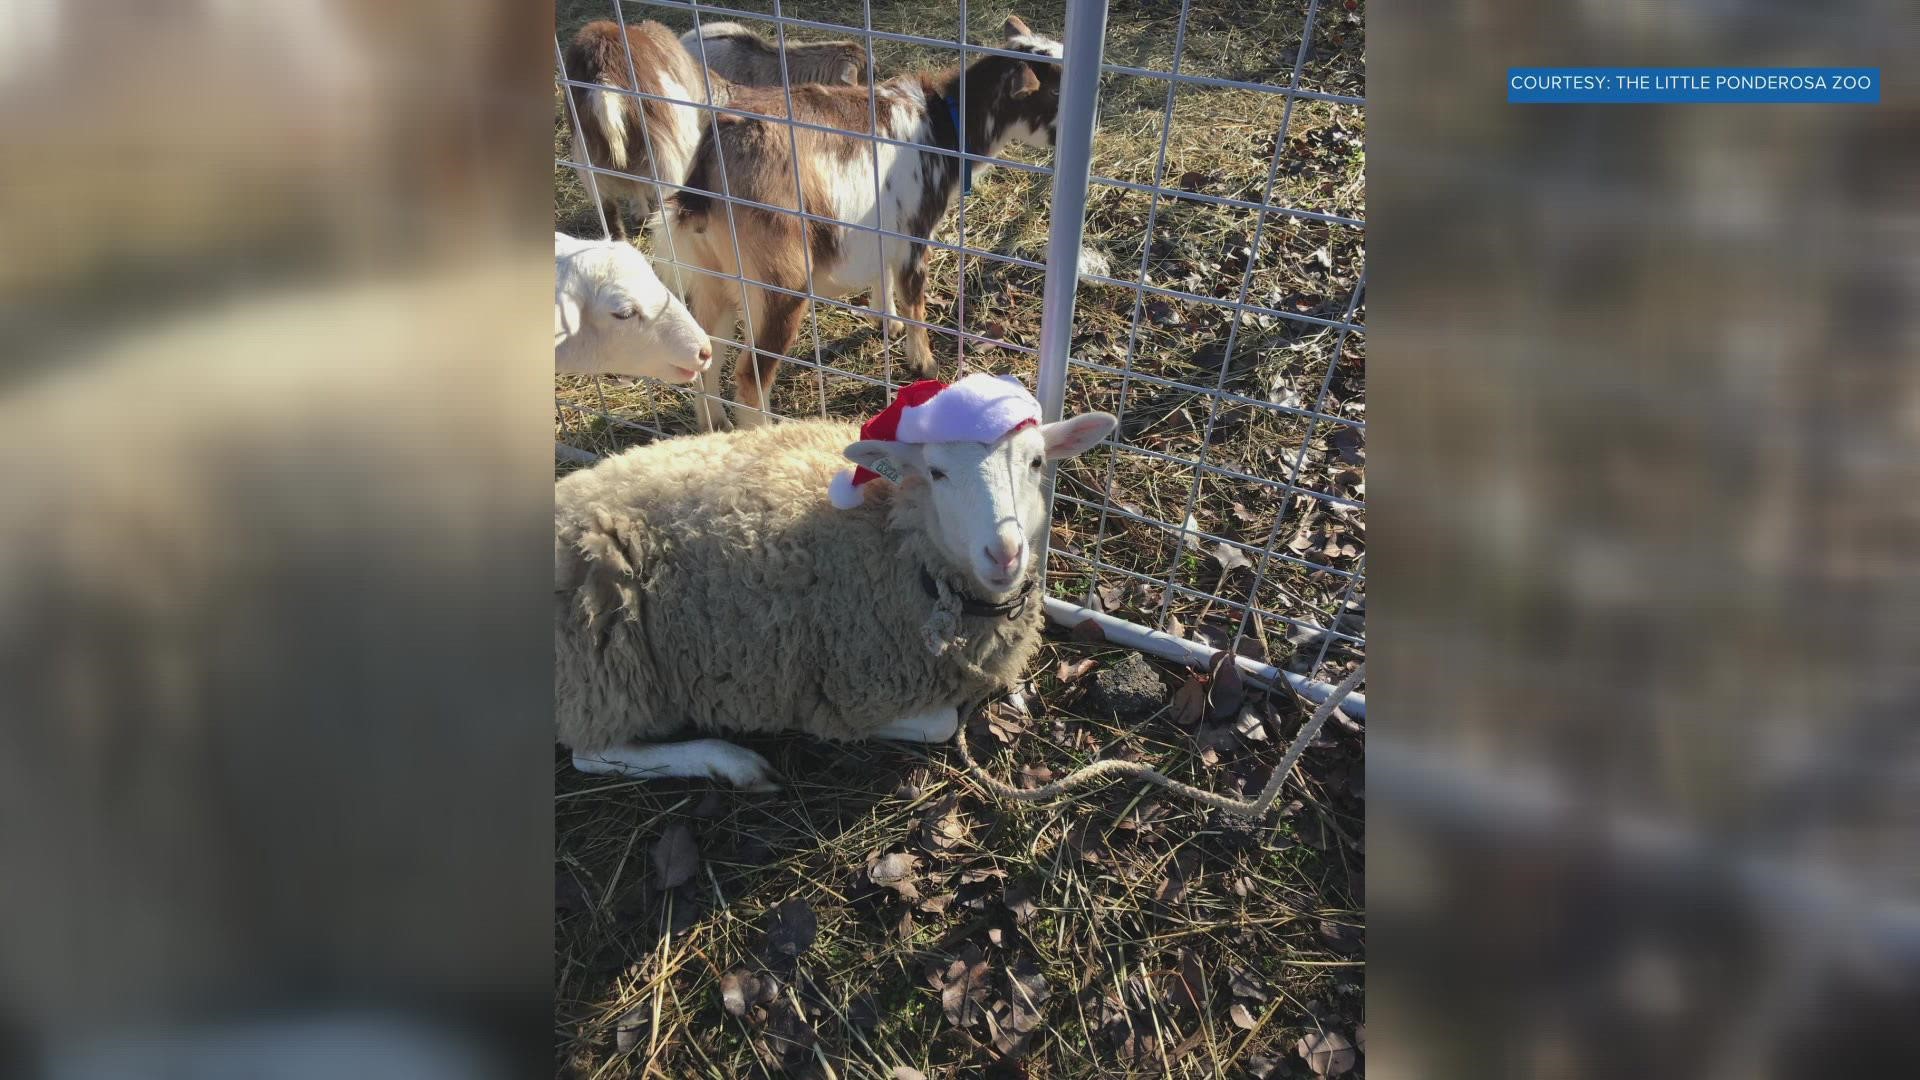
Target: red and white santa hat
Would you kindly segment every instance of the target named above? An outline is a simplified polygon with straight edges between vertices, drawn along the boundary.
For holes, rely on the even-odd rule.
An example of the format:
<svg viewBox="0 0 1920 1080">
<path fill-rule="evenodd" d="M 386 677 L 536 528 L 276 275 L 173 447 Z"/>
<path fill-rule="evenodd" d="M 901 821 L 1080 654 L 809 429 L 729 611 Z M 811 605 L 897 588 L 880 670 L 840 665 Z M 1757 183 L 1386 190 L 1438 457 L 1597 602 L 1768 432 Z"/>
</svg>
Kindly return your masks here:
<svg viewBox="0 0 1920 1080">
<path fill-rule="evenodd" d="M 861 439 L 921 443 L 968 441 L 990 444 L 1019 429 L 1040 423 L 1040 404 L 1015 377 L 973 373 L 951 384 L 926 379 L 902 387 L 885 410 L 862 424 Z M 862 466 L 837 473 L 830 485 L 829 498 L 836 508 L 849 509 L 862 505 L 864 485 L 880 476 Z"/>
</svg>

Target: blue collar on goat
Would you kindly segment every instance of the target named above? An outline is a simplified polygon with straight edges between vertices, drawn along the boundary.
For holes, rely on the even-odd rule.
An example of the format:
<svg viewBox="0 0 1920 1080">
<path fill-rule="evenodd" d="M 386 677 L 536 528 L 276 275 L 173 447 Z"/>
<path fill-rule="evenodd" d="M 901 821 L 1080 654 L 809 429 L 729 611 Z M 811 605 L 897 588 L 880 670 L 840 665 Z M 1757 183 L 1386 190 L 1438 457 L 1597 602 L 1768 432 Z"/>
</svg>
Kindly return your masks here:
<svg viewBox="0 0 1920 1080">
<path fill-rule="evenodd" d="M 950 119 L 956 132 L 956 146 L 963 156 L 966 152 L 965 130 L 961 120 L 957 97 L 947 97 L 946 102 Z M 974 162 L 969 158 L 961 157 L 962 173 L 962 197 L 970 195 Z"/>
</svg>

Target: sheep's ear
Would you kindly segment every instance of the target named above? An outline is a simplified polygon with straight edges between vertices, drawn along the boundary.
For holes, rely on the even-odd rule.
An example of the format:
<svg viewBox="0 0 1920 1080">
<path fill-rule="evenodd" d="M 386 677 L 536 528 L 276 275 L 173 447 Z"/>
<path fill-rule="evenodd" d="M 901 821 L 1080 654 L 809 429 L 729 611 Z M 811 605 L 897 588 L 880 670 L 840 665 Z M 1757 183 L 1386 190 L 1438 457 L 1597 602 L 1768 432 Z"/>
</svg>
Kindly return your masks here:
<svg viewBox="0 0 1920 1080">
<path fill-rule="evenodd" d="M 559 292 L 556 297 L 554 333 L 558 336 L 576 332 L 583 327 L 581 306 L 577 298 L 567 292 Z"/>
<path fill-rule="evenodd" d="M 882 440 L 863 440 L 851 444 L 843 453 L 847 459 L 895 483 L 901 482 L 906 476 L 921 471 L 923 464 L 921 448 L 916 444 Z"/>
<path fill-rule="evenodd" d="M 1031 31 L 1027 24 L 1016 15 L 1009 15 L 1003 25 L 1003 35 L 1010 39 L 1015 37 L 1031 35 Z"/>
<path fill-rule="evenodd" d="M 1022 99 L 1039 90 L 1041 86 L 1041 81 L 1031 64 L 1023 62 L 1018 65 L 1016 73 L 1013 77 L 1014 85 L 1010 96 L 1014 99 Z"/>
<path fill-rule="evenodd" d="M 1118 426 L 1117 416 L 1104 412 L 1089 412 L 1064 420 L 1041 426 L 1046 456 L 1050 461 L 1076 457 L 1097 445 Z"/>
</svg>

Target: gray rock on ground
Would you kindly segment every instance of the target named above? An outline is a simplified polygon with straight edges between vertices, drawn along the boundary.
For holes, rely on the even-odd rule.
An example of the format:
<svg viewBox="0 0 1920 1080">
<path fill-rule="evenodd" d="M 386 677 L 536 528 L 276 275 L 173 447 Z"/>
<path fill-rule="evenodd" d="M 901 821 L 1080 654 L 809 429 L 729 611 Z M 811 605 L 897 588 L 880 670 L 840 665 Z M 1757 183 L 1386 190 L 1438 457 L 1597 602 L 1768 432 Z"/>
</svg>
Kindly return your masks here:
<svg viewBox="0 0 1920 1080">
<path fill-rule="evenodd" d="M 1122 661 L 1093 673 L 1090 701 L 1096 707 L 1113 713 L 1123 719 L 1140 719 L 1157 711 L 1167 702 L 1167 689 L 1158 671 L 1139 654 L 1130 652 Z"/>
</svg>

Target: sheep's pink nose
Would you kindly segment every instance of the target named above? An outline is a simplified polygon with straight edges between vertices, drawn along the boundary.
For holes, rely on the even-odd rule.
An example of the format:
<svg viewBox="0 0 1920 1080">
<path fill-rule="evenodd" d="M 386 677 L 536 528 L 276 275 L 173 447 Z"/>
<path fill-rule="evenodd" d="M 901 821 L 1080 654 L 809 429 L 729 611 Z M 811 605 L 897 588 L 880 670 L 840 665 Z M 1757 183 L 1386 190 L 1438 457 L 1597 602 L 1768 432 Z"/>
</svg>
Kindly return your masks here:
<svg viewBox="0 0 1920 1080">
<path fill-rule="evenodd" d="M 711 364 L 713 352 L 710 343 L 700 346 L 697 352 L 697 357 L 699 365 L 703 369 Z"/>
<path fill-rule="evenodd" d="M 1019 566 L 1025 555 L 1025 540 L 1016 533 L 1006 532 L 996 537 L 994 541 L 986 546 L 984 551 L 990 563 L 1004 572 L 1010 573 Z"/>
</svg>

